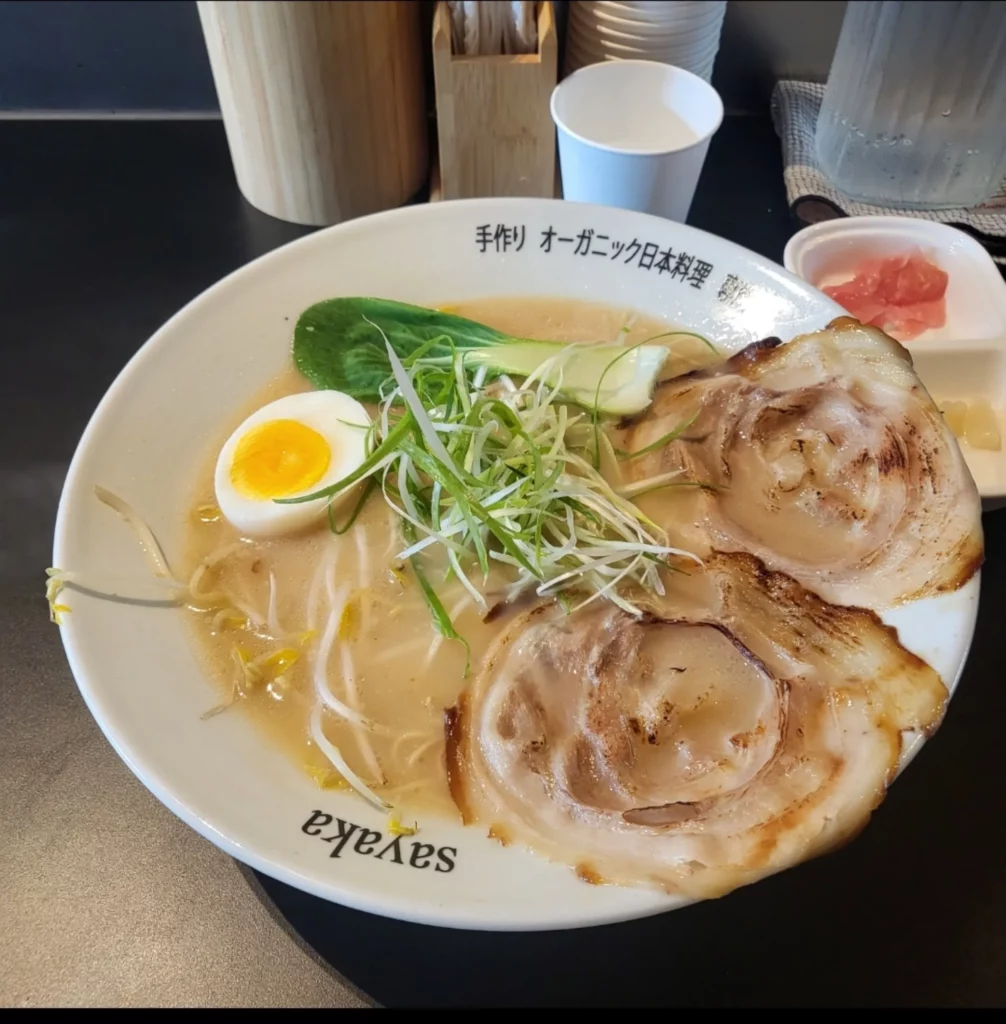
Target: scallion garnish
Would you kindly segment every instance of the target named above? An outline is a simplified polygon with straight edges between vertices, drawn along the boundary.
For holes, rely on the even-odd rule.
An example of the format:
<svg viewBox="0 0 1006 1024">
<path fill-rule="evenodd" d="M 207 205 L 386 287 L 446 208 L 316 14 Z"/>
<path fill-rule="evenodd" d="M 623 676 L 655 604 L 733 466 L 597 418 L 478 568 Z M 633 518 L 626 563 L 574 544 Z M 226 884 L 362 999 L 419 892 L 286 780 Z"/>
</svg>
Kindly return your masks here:
<svg viewBox="0 0 1006 1024">
<path fill-rule="evenodd" d="M 391 375 L 380 388 L 381 401 L 371 437 L 372 452 L 358 471 L 336 484 L 294 501 L 331 497 L 362 480 L 375 481 L 401 521 L 406 545 L 398 557 L 410 562 L 439 633 L 463 643 L 419 558 L 434 548 L 443 548 L 448 574 L 456 576 L 482 609 L 488 608 L 484 591 L 493 563 L 511 569 L 513 594 L 532 586 L 540 595 L 560 597 L 573 608 L 604 596 L 633 614 L 641 614 L 633 591 L 663 592 L 660 570 L 677 557 L 699 561 L 693 554 L 669 545 L 667 537 L 620 488 L 611 485 L 596 465 L 602 437 L 613 462 L 616 453 L 603 433 L 597 412 L 568 404 L 564 381 L 571 361 L 579 357 L 576 346 L 556 346 L 519 386 L 505 373 L 487 382 L 485 368 L 472 365 L 473 350 L 453 346 L 449 337 L 438 337 L 401 358 L 379 322 L 367 323 L 382 343 Z M 634 350 L 627 348 L 605 363 L 591 392 L 600 395 L 606 374 Z M 668 443 L 690 425 L 685 422 L 646 450 Z M 669 484 L 670 477 L 645 482 L 652 487 Z"/>
</svg>

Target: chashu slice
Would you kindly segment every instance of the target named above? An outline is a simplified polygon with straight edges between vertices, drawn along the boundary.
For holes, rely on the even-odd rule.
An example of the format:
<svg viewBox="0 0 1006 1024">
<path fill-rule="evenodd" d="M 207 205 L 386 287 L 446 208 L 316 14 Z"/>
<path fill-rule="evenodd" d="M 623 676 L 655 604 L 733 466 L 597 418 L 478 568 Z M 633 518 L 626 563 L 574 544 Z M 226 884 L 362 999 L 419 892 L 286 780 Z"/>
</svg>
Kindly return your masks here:
<svg viewBox="0 0 1006 1024">
<path fill-rule="evenodd" d="M 639 499 L 644 509 L 686 548 L 749 551 L 771 567 L 789 574 L 831 602 L 880 608 L 961 587 L 978 569 L 983 559 L 980 498 L 954 438 L 916 375 L 908 351 L 880 331 L 841 317 L 826 330 L 781 344 L 775 339 L 751 345 L 717 368 L 696 372 L 661 385 L 647 414 L 626 428 L 620 444 L 629 451 L 639 451 L 695 417 L 678 439 L 625 463 L 635 482 L 680 469 L 683 478 L 713 485 L 708 491 L 673 487 Z"/>
<path fill-rule="evenodd" d="M 862 828 L 898 769 L 903 730 L 932 731 L 940 721 L 947 693 L 937 673 L 899 644 L 896 633 L 868 610 L 828 605 L 784 575 L 768 571 L 752 556 L 712 554 L 701 573 L 676 577 L 663 606 L 640 620 L 600 601 L 567 617 L 555 604 L 538 607 L 511 622 L 487 655 L 483 669 L 447 716 L 447 765 L 452 795 L 466 823 L 478 823 L 503 842 L 517 842 L 573 867 L 589 881 L 652 885 L 693 898 L 715 897 L 832 848 Z"/>
</svg>

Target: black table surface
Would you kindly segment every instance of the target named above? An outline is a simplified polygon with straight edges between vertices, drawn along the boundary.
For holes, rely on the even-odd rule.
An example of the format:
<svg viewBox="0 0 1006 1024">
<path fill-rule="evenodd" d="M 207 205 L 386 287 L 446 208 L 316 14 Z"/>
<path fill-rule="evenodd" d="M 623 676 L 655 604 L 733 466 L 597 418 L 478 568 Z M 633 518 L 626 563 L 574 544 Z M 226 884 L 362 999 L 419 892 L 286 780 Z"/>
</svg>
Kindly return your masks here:
<svg viewBox="0 0 1006 1024">
<path fill-rule="evenodd" d="M 592 1006 L 805 1005 L 997 1005 L 1006 1002 L 1006 881 L 1001 854 L 1006 838 L 1006 790 L 1000 752 L 999 718 L 1006 721 L 1006 694 L 997 644 L 1006 595 L 1006 511 L 985 514 L 987 554 L 978 624 L 969 661 L 943 726 L 895 786 L 865 832 L 847 848 L 723 898 L 643 921 L 592 929 L 526 934 L 463 932 L 405 924 L 334 906 L 260 875 L 262 891 L 296 932 L 349 981 L 382 1005 Z M 220 122 L 0 122 L 0 338 L 4 359 L 0 408 L 0 467 L 66 464 L 90 413 L 127 358 L 171 313 L 229 271 L 308 230 L 274 220 L 250 208 L 236 189 Z M 766 117 L 734 117 L 715 136 L 689 222 L 777 260 L 794 229 L 784 196 L 778 142 Z M 7 493 L 0 530 L 26 540 L 4 547 L 17 569 L 38 571 L 46 562 L 54 506 L 27 512 Z"/>
</svg>

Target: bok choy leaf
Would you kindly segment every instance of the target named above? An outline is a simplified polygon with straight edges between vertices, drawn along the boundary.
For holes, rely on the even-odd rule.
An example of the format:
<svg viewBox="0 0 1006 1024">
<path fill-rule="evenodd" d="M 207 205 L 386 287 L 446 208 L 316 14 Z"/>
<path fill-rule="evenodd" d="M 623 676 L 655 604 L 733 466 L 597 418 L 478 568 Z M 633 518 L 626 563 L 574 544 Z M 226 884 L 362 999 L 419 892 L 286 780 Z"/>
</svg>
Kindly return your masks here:
<svg viewBox="0 0 1006 1024">
<path fill-rule="evenodd" d="M 577 345 L 574 354 L 566 343 L 516 338 L 464 317 L 386 299 L 351 297 L 325 300 L 308 308 L 299 318 L 294 333 L 294 361 L 301 373 L 318 388 L 340 390 L 362 401 L 380 402 L 382 385 L 392 374 L 388 346 L 407 368 L 420 358 L 425 365 L 451 367 L 459 354 L 466 369 L 485 367 L 488 378 L 503 374 L 527 376 L 534 374 L 567 400 L 608 415 L 632 415 L 648 407 L 656 378 L 669 353 L 662 345 L 643 344 L 628 351 L 621 345 Z"/>
</svg>

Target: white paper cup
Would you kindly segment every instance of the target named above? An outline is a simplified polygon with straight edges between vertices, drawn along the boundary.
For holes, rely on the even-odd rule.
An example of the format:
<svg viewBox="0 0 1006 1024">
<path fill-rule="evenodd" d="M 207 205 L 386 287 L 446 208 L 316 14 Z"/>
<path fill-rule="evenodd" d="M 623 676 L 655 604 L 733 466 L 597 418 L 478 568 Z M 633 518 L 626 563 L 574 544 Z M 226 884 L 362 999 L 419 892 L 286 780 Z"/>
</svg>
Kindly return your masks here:
<svg viewBox="0 0 1006 1024">
<path fill-rule="evenodd" d="M 681 68 L 651 61 L 625 60 L 594 64 L 574 72 L 557 86 L 551 96 L 551 111 L 557 130 L 564 199 L 646 212 L 681 222 L 686 219 L 712 135 L 722 122 L 723 104 L 717 91 L 704 80 Z"/>
</svg>

